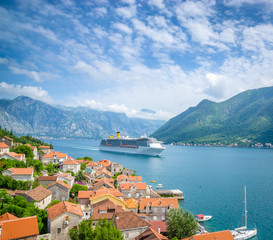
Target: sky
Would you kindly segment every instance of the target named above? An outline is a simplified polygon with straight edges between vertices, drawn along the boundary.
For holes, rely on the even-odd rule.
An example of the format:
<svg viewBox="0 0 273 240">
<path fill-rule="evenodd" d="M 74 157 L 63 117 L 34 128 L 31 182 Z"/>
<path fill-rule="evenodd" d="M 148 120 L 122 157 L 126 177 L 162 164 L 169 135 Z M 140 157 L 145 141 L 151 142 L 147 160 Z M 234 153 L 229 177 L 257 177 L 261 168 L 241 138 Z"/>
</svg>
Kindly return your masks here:
<svg viewBox="0 0 273 240">
<path fill-rule="evenodd" d="M 218 102 L 225 100 L 245 90 L 273 86 L 273 0 L 224 0 L 218 1 L 210 0 L 188 1 L 170 0 L 122 0 L 118 1 L 102 0 L 58 0 L 53 1 L 37 0 L 0 0 L 0 98 L 14 98 L 21 95 L 44 101 L 52 105 L 83 106 L 105 111 L 124 112 L 130 117 L 135 117 L 167 120 L 206 99 Z M 141 109 L 153 110 L 148 112 Z"/>
</svg>

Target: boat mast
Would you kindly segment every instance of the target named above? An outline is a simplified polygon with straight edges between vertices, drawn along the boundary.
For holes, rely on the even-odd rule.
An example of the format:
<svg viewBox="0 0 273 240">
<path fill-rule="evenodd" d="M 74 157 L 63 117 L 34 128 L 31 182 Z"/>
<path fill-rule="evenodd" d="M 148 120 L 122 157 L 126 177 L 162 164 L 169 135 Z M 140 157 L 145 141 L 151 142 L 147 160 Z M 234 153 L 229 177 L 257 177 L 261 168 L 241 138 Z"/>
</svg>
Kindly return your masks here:
<svg viewBox="0 0 273 240">
<path fill-rule="evenodd" d="M 246 195 L 246 186 L 244 187 L 245 199 L 245 226 L 247 229 L 247 208 Z"/>
</svg>

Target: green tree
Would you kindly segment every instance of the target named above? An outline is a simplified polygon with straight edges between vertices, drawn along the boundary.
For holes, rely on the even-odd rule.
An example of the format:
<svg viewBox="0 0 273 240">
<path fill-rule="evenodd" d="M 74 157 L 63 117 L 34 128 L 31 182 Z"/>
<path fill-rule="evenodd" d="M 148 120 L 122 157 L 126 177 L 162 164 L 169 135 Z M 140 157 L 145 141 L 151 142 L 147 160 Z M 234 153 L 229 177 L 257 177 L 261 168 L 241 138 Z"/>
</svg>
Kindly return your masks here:
<svg viewBox="0 0 273 240">
<path fill-rule="evenodd" d="M 58 164 L 49 163 L 45 168 L 48 172 L 48 173 L 52 174 L 50 173 L 57 173 L 58 171 Z"/>
<path fill-rule="evenodd" d="M 75 180 L 78 181 L 85 181 L 87 179 L 82 170 L 80 170 L 75 176 Z"/>
<path fill-rule="evenodd" d="M 89 161 L 87 160 L 92 161 L 93 161 L 91 157 L 86 156 L 82 158 L 82 157 L 76 159 L 79 160 L 84 160 Z"/>
<path fill-rule="evenodd" d="M 73 199 L 75 196 L 78 196 L 78 191 L 87 191 L 88 187 L 87 189 L 87 186 L 85 186 L 78 184 L 74 184 L 70 191 L 70 195 Z"/>
<path fill-rule="evenodd" d="M 96 225 L 95 229 L 93 229 L 93 223 L 92 219 L 88 221 L 87 220 L 83 220 L 79 225 L 77 229 L 73 228 L 69 230 L 69 235 L 71 239 L 72 240 L 79 240 L 83 239 L 88 240 L 123 240 L 123 236 L 120 230 L 119 230 L 114 226 L 112 222 L 109 222 L 105 219 L 101 220 L 101 218 Z"/>
<path fill-rule="evenodd" d="M 38 160 L 34 159 L 36 160 L 29 158 L 27 158 L 26 163 L 27 167 L 34 167 L 35 171 L 38 173 L 40 173 L 44 168 L 43 163 Z"/>
<path fill-rule="evenodd" d="M 192 213 L 188 212 L 187 210 L 185 211 L 181 208 L 179 209 L 175 209 L 173 208 L 168 211 L 166 219 L 168 237 L 171 239 L 176 237 L 180 239 L 192 236 L 193 235 L 197 233 L 198 227 L 197 221 L 195 219 Z"/>
<path fill-rule="evenodd" d="M 19 146 L 14 149 L 14 150 L 16 153 L 20 153 L 25 154 L 26 158 L 33 158 L 34 156 L 32 150 L 29 146 L 23 145 L 19 145 Z"/>
</svg>

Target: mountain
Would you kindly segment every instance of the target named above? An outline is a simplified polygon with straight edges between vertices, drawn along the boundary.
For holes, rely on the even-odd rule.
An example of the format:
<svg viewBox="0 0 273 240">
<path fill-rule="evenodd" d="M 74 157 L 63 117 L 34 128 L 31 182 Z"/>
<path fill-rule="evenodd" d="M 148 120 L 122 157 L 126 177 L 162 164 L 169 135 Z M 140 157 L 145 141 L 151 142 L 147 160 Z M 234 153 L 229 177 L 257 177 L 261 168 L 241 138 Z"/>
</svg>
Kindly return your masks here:
<svg viewBox="0 0 273 240">
<path fill-rule="evenodd" d="M 225 144 L 249 142 L 273 143 L 273 87 L 268 87 L 266 88 L 256 89 L 243 92 L 225 101 L 218 103 L 207 100 L 204 100 L 195 107 L 191 107 L 184 112 L 171 119 L 165 124 L 152 134 L 152 136 L 167 143 L 176 143 L 180 142 L 197 144 L 212 143 L 220 143 Z"/>
<path fill-rule="evenodd" d="M 0 125 L 2 129 L 12 130 L 15 133 L 21 135 L 28 135 L 52 137 L 83 138 L 101 139 L 100 138 L 115 134 L 116 131 L 120 131 L 122 135 L 138 137 L 144 134 L 150 134 L 164 124 L 166 122 L 159 120 L 152 120 L 133 118 L 128 118 L 125 114 L 112 112 L 94 110 L 86 107 L 69 108 L 62 106 L 55 107 L 40 101 L 25 96 L 21 96 L 12 100 L 6 99 L 0 99 Z"/>
</svg>

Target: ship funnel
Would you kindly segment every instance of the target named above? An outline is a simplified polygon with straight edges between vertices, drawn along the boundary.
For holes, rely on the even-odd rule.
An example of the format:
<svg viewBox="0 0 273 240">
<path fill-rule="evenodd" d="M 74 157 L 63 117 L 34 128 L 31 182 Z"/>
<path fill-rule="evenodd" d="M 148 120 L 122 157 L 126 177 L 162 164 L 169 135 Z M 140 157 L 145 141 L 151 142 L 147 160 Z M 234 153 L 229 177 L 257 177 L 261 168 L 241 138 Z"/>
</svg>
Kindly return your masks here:
<svg viewBox="0 0 273 240">
<path fill-rule="evenodd" d="M 120 132 L 117 132 L 117 138 L 120 138 Z"/>
</svg>

